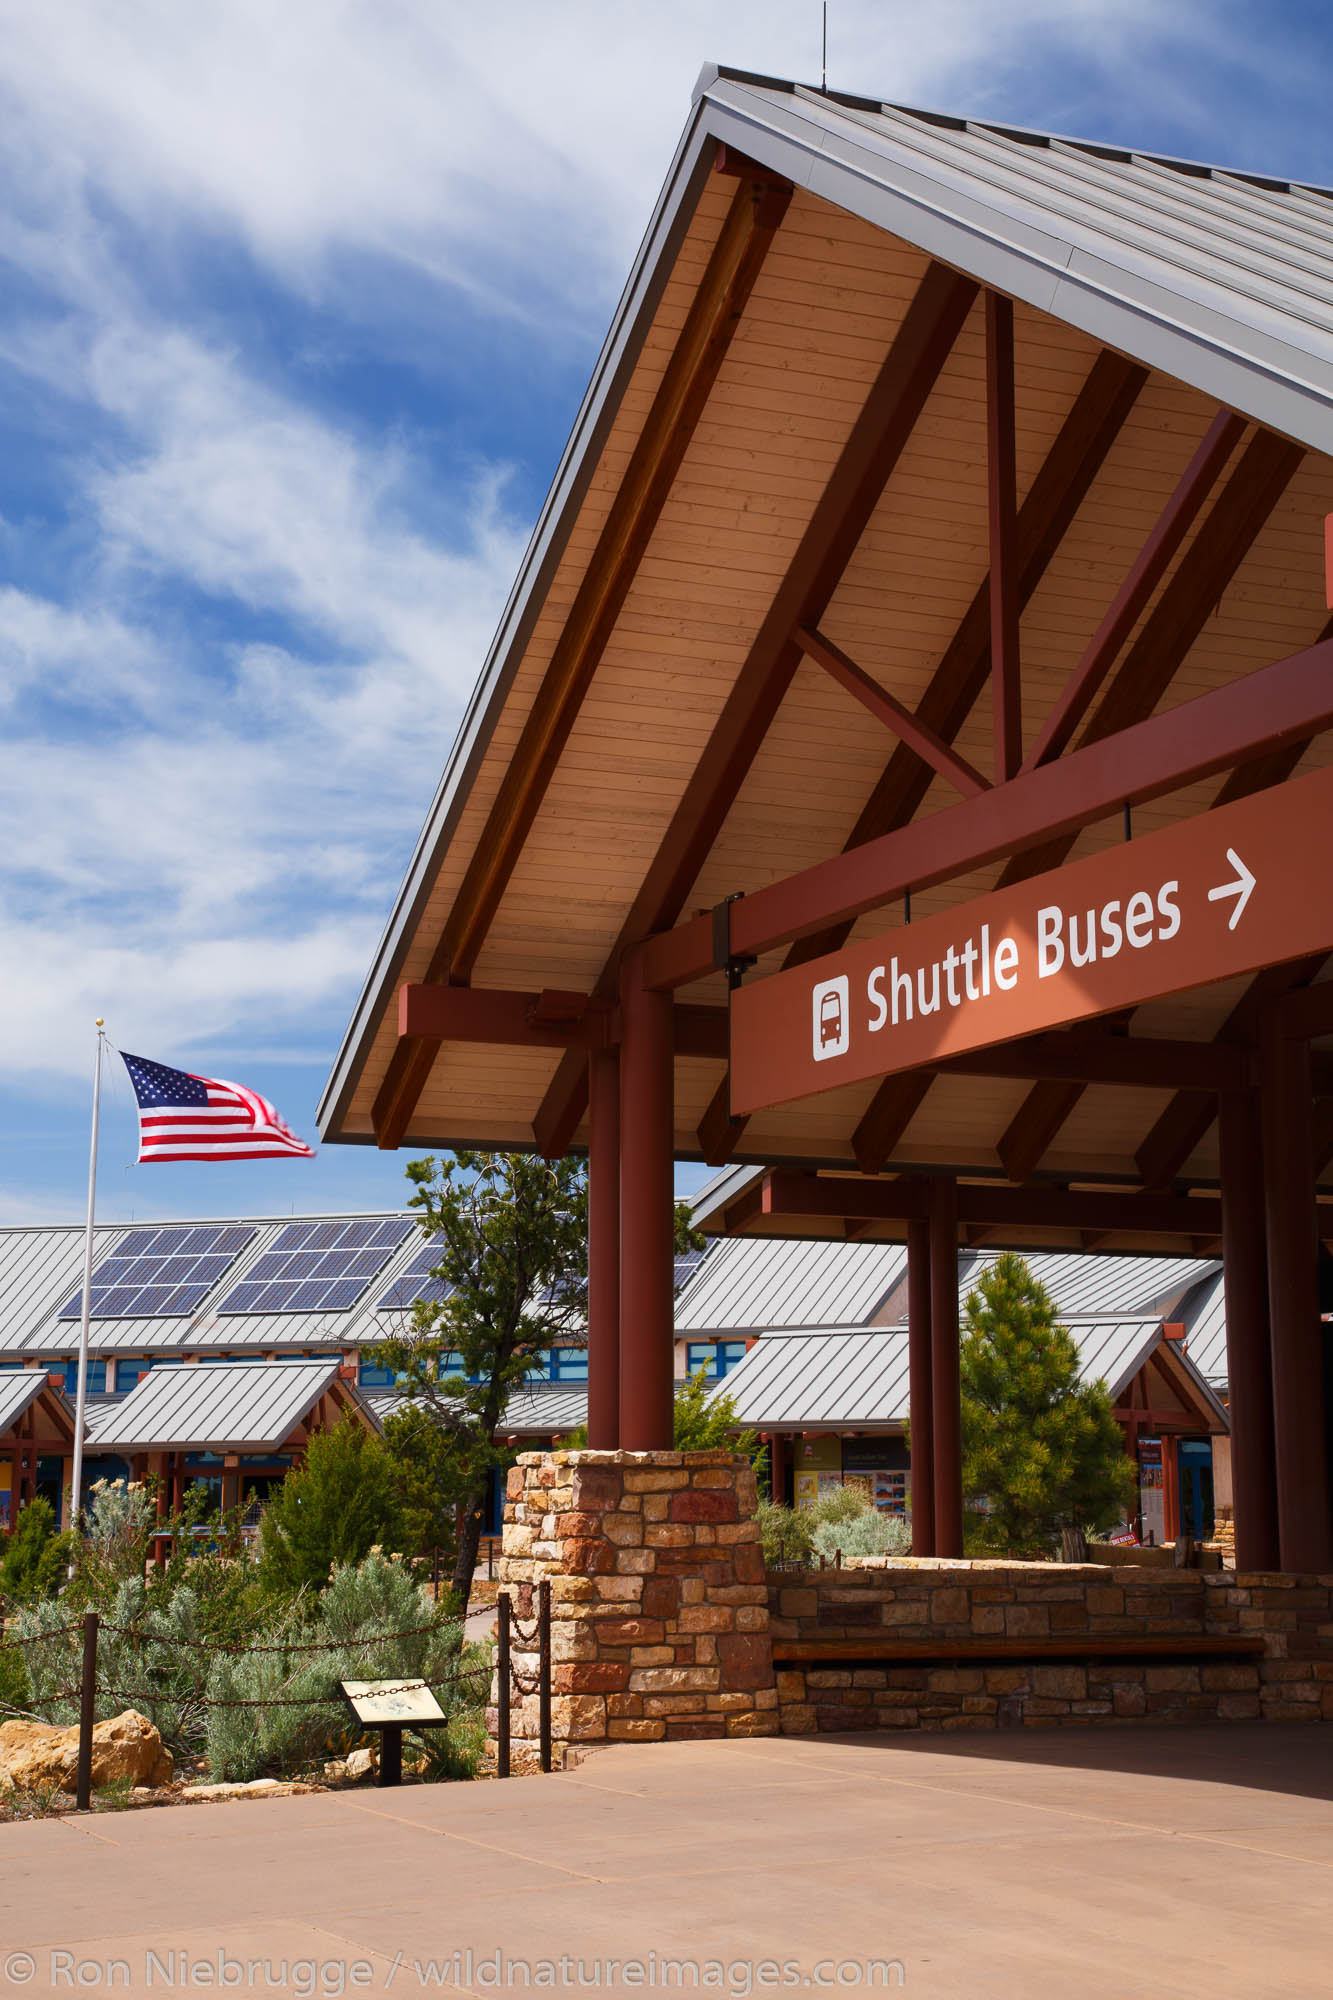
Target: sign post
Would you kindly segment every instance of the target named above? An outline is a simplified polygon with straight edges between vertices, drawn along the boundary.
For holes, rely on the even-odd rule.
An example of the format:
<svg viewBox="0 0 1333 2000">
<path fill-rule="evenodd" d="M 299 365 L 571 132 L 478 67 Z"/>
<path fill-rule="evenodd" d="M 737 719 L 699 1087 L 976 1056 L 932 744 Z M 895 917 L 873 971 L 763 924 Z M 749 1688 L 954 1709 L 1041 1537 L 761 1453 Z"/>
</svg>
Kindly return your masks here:
<svg viewBox="0 0 1333 2000">
<path fill-rule="evenodd" d="M 1328 768 L 1198 816 L 784 972 L 736 990 L 731 1003 L 731 1103 L 736 1115 L 921 1066 L 1333 947 L 1333 770 Z"/>
</svg>

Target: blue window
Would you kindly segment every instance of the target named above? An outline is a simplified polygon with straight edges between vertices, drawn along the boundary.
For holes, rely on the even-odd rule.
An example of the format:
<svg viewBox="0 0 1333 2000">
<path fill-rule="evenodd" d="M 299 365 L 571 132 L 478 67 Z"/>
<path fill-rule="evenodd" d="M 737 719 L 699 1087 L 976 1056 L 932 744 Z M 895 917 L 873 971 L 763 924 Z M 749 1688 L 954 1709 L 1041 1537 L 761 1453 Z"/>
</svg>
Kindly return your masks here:
<svg viewBox="0 0 1333 2000">
<path fill-rule="evenodd" d="M 550 1350 L 550 1380 L 571 1382 L 588 1381 L 588 1360 L 586 1348 L 565 1346 Z"/>
<path fill-rule="evenodd" d="M 687 1372 L 695 1376 L 702 1368 L 709 1380 L 721 1379 L 745 1357 L 746 1341 L 692 1342 L 687 1344 L 686 1360 Z"/>
<path fill-rule="evenodd" d="M 89 1358 L 87 1372 L 87 1394 L 100 1394 L 106 1392 L 107 1362 L 103 1359 L 97 1360 Z M 78 1358 L 65 1362 L 65 1381 L 66 1393 L 70 1396 L 77 1396 L 79 1369 Z"/>
<path fill-rule="evenodd" d="M 463 1376 L 470 1381 L 479 1380 L 475 1375 L 468 1375 L 465 1368 L 463 1354 L 458 1350 L 443 1350 L 440 1356 L 438 1373 L 440 1381 L 452 1376 Z"/>
<path fill-rule="evenodd" d="M 395 1372 L 387 1366 L 362 1360 L 359 1365 L 359 1384 L 362 1388 L 379 1389 L 392 1388 L 396 1381 Z"/>
</svg>

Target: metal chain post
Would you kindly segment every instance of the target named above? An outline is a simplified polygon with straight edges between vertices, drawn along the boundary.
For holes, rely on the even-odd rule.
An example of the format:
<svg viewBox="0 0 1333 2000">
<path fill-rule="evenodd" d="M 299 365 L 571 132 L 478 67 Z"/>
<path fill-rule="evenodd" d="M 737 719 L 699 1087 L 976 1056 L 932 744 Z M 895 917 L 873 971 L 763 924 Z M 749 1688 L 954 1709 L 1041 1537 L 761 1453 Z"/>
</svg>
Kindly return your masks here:
<svg viewBox="0 0 1333 2000">
<path fill-rule="evenodd" d="M 552 1643 L 551 1620 L 551 1584 L 549 1579 L 542 1579 L 539 1585 L 539 1690 L 540 1768 L 543 1773 L 549 1773 L 552 1767 Z"/>
<path fill-rule="evenodd" d="M 95 1610 L 85 1613 L 83 1624 L 83 1661 L 80 1694 L 80 1713 L 76 1792 L 76 1807 L 82 1811 L 90 1810 L 92 1785 L 92 1740 L 95 1708 L 97 1648 L 99 1619 Z"/>
<path fill-rule="evenodd" d="M 502 1779 L 510 1777 L 510 1741 L 511 1727 L 510 1704 L 511 1689 L 510 1646 L 510 1618 L 511 1608 L 509 1596 L 501 1591 L 497 1604 L 497 1673 L 498 1689 L 497 1712 L 497 1776 Z"/>
</svg>

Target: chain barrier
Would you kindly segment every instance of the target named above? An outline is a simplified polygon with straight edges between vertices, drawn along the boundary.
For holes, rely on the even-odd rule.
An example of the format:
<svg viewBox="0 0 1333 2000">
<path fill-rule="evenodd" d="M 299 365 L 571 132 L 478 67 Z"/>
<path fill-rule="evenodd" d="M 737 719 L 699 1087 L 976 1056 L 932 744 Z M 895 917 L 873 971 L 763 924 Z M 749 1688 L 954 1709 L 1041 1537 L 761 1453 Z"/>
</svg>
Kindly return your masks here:
<svg viewBox="0 0 1333 2000">
<path fill-rule="evenodd" d="M 174 1692 L 168 1689 L 129 1691 L 112 1688 L 99 1681 L 98 1692 L 110 1699 L 132 1705 L 147 1703 L 193 1711 L 211 1708 L 226 1709 L 310 1708 L 328 1706 L 338 1698 L 335 1694 L 300 1697 L 216 1697 L 196 1692 Z M 490 1669 L 468 1671 L 434 1683 L 432 1689 L 453 1687 L 461 1683 L 484 1679 L 487 1689 L 490 1684 Z M 53 1690 L 46 1698 L 51 1702 L 80 1700 L 82 1695 L 81 1685 L 70 1689 Z M 415 1691 L 421 1684 L 419 1679 L 396 1686 L 377 1688 L 377 1696 Z"/>
</svg>

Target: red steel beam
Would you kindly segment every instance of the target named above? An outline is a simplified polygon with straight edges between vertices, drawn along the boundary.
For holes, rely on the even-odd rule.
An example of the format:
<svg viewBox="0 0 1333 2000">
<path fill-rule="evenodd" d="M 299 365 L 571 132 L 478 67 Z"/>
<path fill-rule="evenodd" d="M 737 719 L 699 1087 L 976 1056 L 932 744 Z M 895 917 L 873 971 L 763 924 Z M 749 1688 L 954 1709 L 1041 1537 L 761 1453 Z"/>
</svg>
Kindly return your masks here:
<svg viewBox="0 0 1333 2000">
<path fill-rule="evenodd" d="M 1009 298 L 988 290 L 985 297 L 987 460 L 991 661 L 996 783 L 1013 778 L 1023 762 L 1017 531 L 1013 304 Z"/>
<path fill-rule="evenodd" d="M 800 627 L 795 636 L 804 653 L 847 690 L 963 796 L 974 796 L 990 788 L 980 773 L 843 652 L 818 631 Z"/>
<path fill-rule="evenodd" d="M 1244 419 L 1225 409 L 1215 417 L 1053 709 L 1028 760 L 1029 769 L 1062 754 L 1199 513 L 1246 427 Z"/>
<path fill-rule="evenodd" d="M 996 859 L 1062 841 L 1129 802 L 1150 800 L 1284 744 L 1308 737 L 1333 723 L 1333 641 L 1326 641 L 1168 711 L 1127 727 L 993 790 L 737 900 L 731 907 L 731 947 L 738 956 L 756 956 L 833 922 L 851 920 L 914 889 L 966 874 Z M 713 969 L 711 914 L 650 939 L 644 948 L 645 978 L 654 988 L 671 989 L 705 976 Z"/>
<path fill-rule="evenodd" d="M 429 981 L 466 983 L 620 612 L 759 274 L 790 203 L 791 187 L 767 178 L 741 182 L 736 191 L 533 705 L 427 971 Z M 372 1116 L 379 1145 L 391 1148 L 401 1143 L 436 1054 L 434 1047 L 400 1041 L 376 1099 Z"/>
<path fill-rule="evenodd" d="M 1044 1186 L 1017 1188 L 998 1183 L 958 1183 L 959 1226 L 988 1229 L 1051 1228 L 1142 1235 L 1216 1235 L 1222 1227 L 1221 1203 L 1212 1197 L 1150 1194 L 1112 1190 L 1070 1190 Z M 927 1183 L 915 1179 L 867 1180 L 851 1175 L 808 1175 L 777 1168 L 762 1179 L 758 1204 L 749 1214 L 772 1218 L 907 1222 L 928 1213 Z"/>
<path fill-rule="evenodd" d="M 615 1046 L 621 1037 L 618 1009 L 590 994 L 567 994 L 559 996 L 567 1012 L 551 1014 L 548 995 L 503 990 L 407 984 L 399 990 L 399 1033 L 425 1043 L 456 1042 L 594 1051 Z M 674 1044 L 677 1055 L 724 1060 L 728 1052 L 728 1020 L 726 1007 L 682 1003 L 673 1009 Z"/>
<path fill-rule="evenodd" d="M 802 654 L 794 635 L 799 626 L 818 626 L 976 298 L 976 283 L 933 263 L 923 278 L 815 509 L 642 884 L 596 990 L 608 996 L 616 990 L 622 958 L 642 939 L 675 923 L 797 670 Z M 586 1064 L 572 1054 L 561 1065 L 533 1124 L 538 1145 L 549 1156 L 567 1150 L 586 1103 Z"/>
<path fill-rule="evenodd" d="M 1018 512 L 1019 607 L 1026 603 L 1039 584 L 1147 380 L 1147 371 L 1108 350 L 1101 351 L 1080 389 Z M 989 578 L 981 582 L 914 713 L 941 741 L 952 742 L 984 689 L 989 667 Z M 846 850 L 858 847 L 909 821 L 922 804 L 934 776 L 905 745 L 893 754 L 845 843 Z M 724 1077 L 709 1104 L 698 1134 L 706 1161 L 723 1165 L 738 1145 L 747 1121 L 729 1119 L 727 1082 Z M 786 956 L 787 967 L 839 949 L 851 926 L 838 925 L 799 941 Z M 866 1145 L 876 1144 L 873 1131 L 866 1130 Z M 879 1158 L 889 1157 L 892 1141 Z"/>
</svg>

